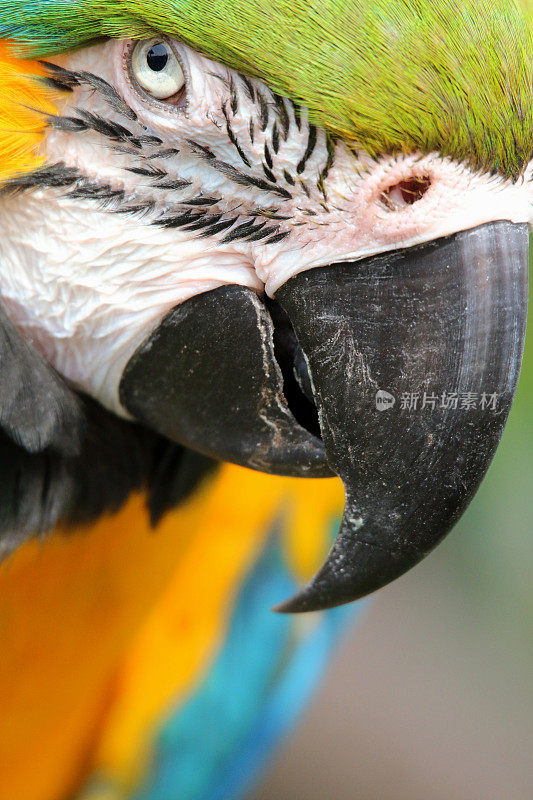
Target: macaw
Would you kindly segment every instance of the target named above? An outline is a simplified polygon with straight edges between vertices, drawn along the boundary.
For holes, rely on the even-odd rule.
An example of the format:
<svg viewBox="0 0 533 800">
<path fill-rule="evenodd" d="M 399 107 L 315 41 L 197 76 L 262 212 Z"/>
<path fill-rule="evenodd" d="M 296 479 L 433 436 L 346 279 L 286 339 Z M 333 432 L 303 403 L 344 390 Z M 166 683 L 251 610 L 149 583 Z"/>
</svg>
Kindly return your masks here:
<svg viewBox="0 0 533 800">
<path fill-rule="evenodd" d="M 533 38 L 528 0 L 271 0 L 150 0 L 0 0 L 0 447 L 0 797 L 23 800 L 230 800 L 241 796 L 280 734 L 287 729 L 312 689 L 342 628 L 362 607 L 345 605 L 370 593 L 412 568 L 442 539 L 472 499 L 499 442 L 516 387 L 524 340 L 533 147 Z"/>
</svg>

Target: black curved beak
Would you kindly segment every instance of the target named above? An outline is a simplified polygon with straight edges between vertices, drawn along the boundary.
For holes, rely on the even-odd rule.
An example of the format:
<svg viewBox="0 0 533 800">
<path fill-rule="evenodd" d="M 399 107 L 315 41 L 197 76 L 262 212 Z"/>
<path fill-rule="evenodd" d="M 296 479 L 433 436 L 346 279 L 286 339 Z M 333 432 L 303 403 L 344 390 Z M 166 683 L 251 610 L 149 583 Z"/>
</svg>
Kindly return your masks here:
<svg viewBox="0 0 533 800">
<path fill-rule="evenodd" d="M 322 609 L 349 602 L 380 588 L 414 566 L 444 537 L 471 501 L 496 451 L 514 396 L 522 358 L 527 306 L 528 233 L 526 226 L 497 221 L 418 247 L 347 264 L 312 270 L 293 277 L 277 292 L 277 298 L 288 313 L 307 358 L 320 414 L 322 434 L 329 463 L 345 484 L 346 504 L 340 531 L 322 569 L 304 589 L 276 609 L 288 612 Z"/>
<path fill-rule="evenodd" d="M 276 608 L 281 611 L 303 611 L 327 608 L 357 599 L 398 577 L 424 557 L 449 530 L 470 502 L 496 451 L 515 392 L 522 355 L 527 305 L 527 226 L 498 221 L 424 245 L 349 263 L 335 264 L 297 274 L 277 291 L 275 302 L 263 301 L 245 287 L 226 286 L 187 301 L 173 310 L 128 363 L 120 386 L 121 403 L 140 421 L 168 437 L 200 452 L 267 472 L 309 476 L 340 475 L 345 487 L 346 503 L 341 527 L 324 567 L 300 593 Z"/>
</svg>

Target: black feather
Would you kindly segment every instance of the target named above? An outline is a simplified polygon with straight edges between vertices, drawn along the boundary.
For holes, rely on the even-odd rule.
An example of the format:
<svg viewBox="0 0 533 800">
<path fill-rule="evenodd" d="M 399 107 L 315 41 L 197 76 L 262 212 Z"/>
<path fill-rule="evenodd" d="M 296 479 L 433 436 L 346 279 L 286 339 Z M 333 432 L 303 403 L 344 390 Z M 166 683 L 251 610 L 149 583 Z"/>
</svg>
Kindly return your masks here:
<svg viewBox="0 0 533 800">
<path fill-rule="evenodd" d="M 29 452 L 36 453 L 49 448 L 64 454 L 73 454 L 79 451 L 84 424 L 83 415 L 78 398 L 61 378 L 23 338 L 0 305 L 0 428 L 16 443 Z"/>
<path fill-rule="evenodd" d="M 0 555 L 5 555 L 30 537 L 43 534 L 60 523 L 67 527 L 93 521 L 103 514 L 117 512 L 133 491 L 145 491 L 152 521 L 155 525 L 165 512 L 183 500 L 215 465 L 212 460 L 188 451 L 139 425 L 122 419 L 106 410 L 95 401 L 75 392 L 23 338 L 0 308 Z"/>
</svg>

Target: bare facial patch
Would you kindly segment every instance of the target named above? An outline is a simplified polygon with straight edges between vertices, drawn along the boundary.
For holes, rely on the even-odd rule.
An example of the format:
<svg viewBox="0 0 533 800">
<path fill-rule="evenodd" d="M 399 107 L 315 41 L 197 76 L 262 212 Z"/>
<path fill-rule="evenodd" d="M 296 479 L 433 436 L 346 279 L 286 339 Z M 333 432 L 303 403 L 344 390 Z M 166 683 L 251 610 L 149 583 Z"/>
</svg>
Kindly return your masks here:
<svg viewBox="0 0 533 800">
<path fill-rule="evenodd" d="M 49 74 L 69 91 L 59 114 L 49 120 L 49 131 L 43 144 L 47 165 L 42 171 L 11 181 L 0 202 L 2 224 L 0 294 L 12 319 L 65 377 L 121 414 L 117 391 L 124 364 L 169 309 L 195 295 L 233 282 L 271 295 L 292 276 L 304 270 L 420 243 L 493 220 L 528 221 L 530 193 L 527 180 L 512 184 L 497 177 L 479 175 L 436 154 L 387 156 L 375 161 L 335 140 L 309 122 L 306 109 L 273 93 L 268 87 L 207 59 L 178 42 L 152 39 L 145 46 L 132 42 L 108 42 L 55 59 Z M 150 63 L 168 72 L 159 81 L 149 75 Z"/>
</svg>

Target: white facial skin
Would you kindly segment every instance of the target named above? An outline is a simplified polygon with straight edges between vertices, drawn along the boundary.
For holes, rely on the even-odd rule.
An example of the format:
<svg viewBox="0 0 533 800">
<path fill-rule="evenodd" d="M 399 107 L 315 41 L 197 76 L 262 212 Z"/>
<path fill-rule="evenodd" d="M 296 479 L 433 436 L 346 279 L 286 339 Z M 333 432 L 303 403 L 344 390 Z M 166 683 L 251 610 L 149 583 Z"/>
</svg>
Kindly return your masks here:
<svg viewBox="0 0 533 800">
<path fill-rule="evenodd" d="M 47 165 L 65 164 L 60 188 L 47 186 L 1 197 L 0 296 L 12 319 L 63 376 L 116 412 L 127 416 L 119 404 L 118 388 L 125 364 L 169 309 L 195 295 L 232 282 L 273 296 L 278 287 L 299 271 L 416 244 L 495 220 L 529 221 L 531 202 L 529 180 L 510 182 L 476 173 L 439 155 L 387 157 L 374 161 L 339 144 L 328 146 L 324 131 L 309 128 L 306 109 L 296 109 L 290 101 L 275 97 L 261 82 L 247 79 L 174 41 L 170 42 L 185 76 L 185 87 L 169 100 L 153 98 L 137 84 L 130 68 L 133 42 L 112 41 L 50 60 L 77 75 L 77 81 L 43 143 Z M 91 76 L 101 77 L 119 93 L 112 95 Z M 123 127 L 105 130 L 106 121 Z M 186 222 L 199 224 L 197 230 L 185 227 Z"/>
</svg>

